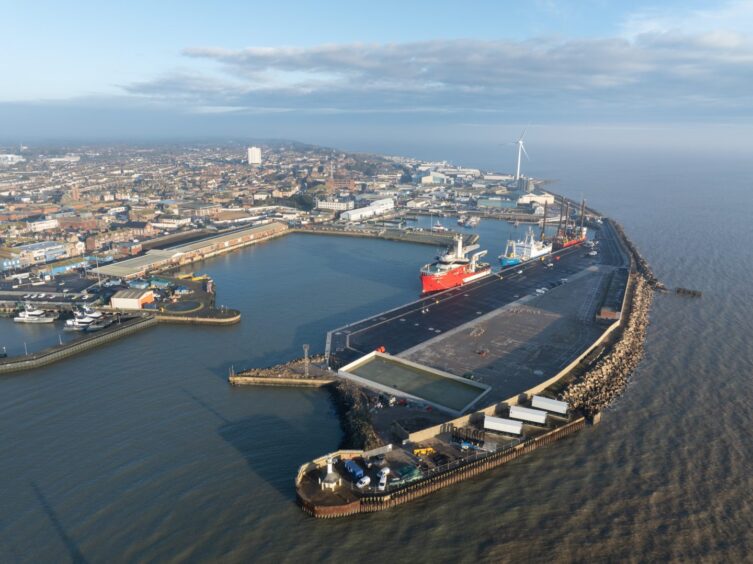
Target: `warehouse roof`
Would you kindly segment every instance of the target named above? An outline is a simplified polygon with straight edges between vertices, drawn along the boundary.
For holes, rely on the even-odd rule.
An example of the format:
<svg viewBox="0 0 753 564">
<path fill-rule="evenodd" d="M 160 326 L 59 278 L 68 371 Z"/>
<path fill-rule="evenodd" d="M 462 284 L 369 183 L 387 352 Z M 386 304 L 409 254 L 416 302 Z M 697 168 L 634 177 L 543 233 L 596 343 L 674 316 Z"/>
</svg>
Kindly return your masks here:
<svg viewBox="0 0 753 564">
<path fill-rule="evenodd" d="M 235 230 L 210 237 L 182 245 L 168 248 L 171 252 L 176 253 L 180 252 L 185 253 L 195 251 L 211 245 L 222 244 L 227 241 L 231 241 L 247 235 L 269 231 L 280 231 L 286 229 L 286 226 L 280 223 L 270 223 L 265 225 Z"/>
<path fill-rule="evenodd" d="M 139 299 L 144 295 L 153 291 L 146 289 L 125 289 L 117 292 L 113 295 L 111 299 Z"/>
<path fill-rule="evenodd" d="M 175 251 L 150 250 L 147 254 L 122 261 L 93 269 L 94 273 L 109 276 L 126 278 L 137 275 L 152 266 L 168 260 L 173 257 L 176 253 Z"/>
</svg>

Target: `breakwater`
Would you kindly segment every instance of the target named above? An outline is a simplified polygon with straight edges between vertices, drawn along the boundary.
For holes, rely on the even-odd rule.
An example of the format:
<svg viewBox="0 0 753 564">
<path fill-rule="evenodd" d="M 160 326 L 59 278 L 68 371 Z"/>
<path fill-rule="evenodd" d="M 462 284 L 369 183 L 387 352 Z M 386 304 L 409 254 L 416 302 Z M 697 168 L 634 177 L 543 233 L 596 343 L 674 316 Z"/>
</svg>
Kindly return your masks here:
<svg viewBox="0 0 753 564">
<path fill-rule="evenodd" d="M 649 310 L 654 295 L 649 281 L 639 274 L 635 279 L 629 300 L 629 312 L 623 330 L 606 354 L 601 357 L 568 387 L 560 396 L 563 401 L 567 401 L 573 408 L 581 410 L 589 416 L 595 416 L 615 401 L 622 393 L 627 385 L 630 374 L 635 370 L 643 355 L 643 349 L 649 318 Z"/>
<path fill-rule="evenodd" d="M 340 448 L 355 448 L 367 450 L 381 446 L 382 442 L 375 430 L 372 421 L 368 398 L 361 388 L 347 381 L 341 380 L 333 384 L 328 388 L 332 394 L 334 403 L 340 419 L 343 435 Z"/>
<path fill-rule="evenodd" d="M 343 432 L 340 448 L 351 448 L 366 449 L 378 446 L 380 442 L 371 420 L 368 398 L 360 388 L 347 381 L 336 379 L 331 371 L 326 368 L 324 355 L 315 355 L 308 358 L 298 358 L 288 362 L 265 368 L 251 368 L 236 373 L 231 370 L 228 380 L 231 385 L 240 386 L 324 387 L 330 392 Z M 307 361 L 309 365 L 306 370 Z"/>
<path fill-rule="evenodd" d="M 222 315 L 186 315 L 159 313 L 155 314 L 155 318 L 161 323 L 195 324 L 200 325 L 230 325 L 239 323 L 241 320 L 241 313 L 236 310 L 223 310 L 226 312 Z"/>
<path fill-rule="evenodd" d="M 307 358 L 302 357 L 269 367 L 245 369 L 237 372 L 232 371 L 230 376 L 232 383 L 240 384 L 279 380 L 289 380 L 303 382 L 308 379 L 320 379 L 331 380 L 331 374 L 324 365 L 324 355 L 313 355 Z"/>
<path fill-rule="evenodd" d="M 19 357 L 9 357 L 0 361 L 0 374 L 4 374 L 28 370 L 45 366 L 129 335 L 155 325 L 157 321 L 154 316 L 146 315 L 131 318 L 120 322 L 98 332 L 66 344 L 54 346 L 39 352 Z"/>
</svg>

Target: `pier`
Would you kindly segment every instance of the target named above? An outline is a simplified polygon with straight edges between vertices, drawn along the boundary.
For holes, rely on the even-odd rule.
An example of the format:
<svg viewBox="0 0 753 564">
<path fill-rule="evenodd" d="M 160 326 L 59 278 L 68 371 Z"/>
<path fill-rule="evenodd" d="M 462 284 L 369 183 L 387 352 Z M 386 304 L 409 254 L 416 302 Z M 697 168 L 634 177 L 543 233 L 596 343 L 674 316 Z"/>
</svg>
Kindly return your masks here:
<svg viewBox="0 0 753 564">
<path fill-rule="evenodd" d="M 4 374 L 33 369 L 54 363 L 67 358 L 151 327 L 157 324 L 157 320 L 153 315 L 146 314 L 123 318 L 118 322 L 98 332 L 82 336 L 81 338 L 68 343 L 48 348 L 39 352 L 21 356 L 0 359 L 0 374 Z"/>
<path fill-rule="evenodd" d="M 607 219 L 597 229 L 597 257 L 578 246 L 563 249 L 544 259 L 512 267 L 468 285 L 436 294 L 328 332 L 326 344 L 326 363 L 339 380 L 353 380 L 358 391 L 354 392 L 367 407 L 373 437 L 369 444 L 354 445 L 302 465 L 295 480 L 299 506 L 309 514 L 322 519 L 385 510 L 471 477 L 569 435 L 600 418 L 601 412 L 619 396 L 641 357 L 655 277 L 617 224 Z M 488 388 L 480 397 L 483 408 L 468 406 L 451 419 L 441 410 L 440 388 L 408 393 L 402 385 L 385 388 L 385 382 L 397 382 L 394 377 L 379 376 L 372 384 L 371 373 L 356 368 L 373 356 L 377 349 L 383 356 L 438 376 L 466 378 Z M 490 432 L 484 425 L 487 417 L 513 418 L 515 406 L 531 407 L 538 397 L 561 400 L 568 413 L 547 413 L 545 426 L 523 421 L 520 436 Z M 357 486 L 345 461 L 354 459 L 363 469 L 389 467 L 392 477 L 385 487 L 375 488 L 375 470 L 365 470 L 372 483 Z M 365 449 L 387 444 L 385 453 L 374 459 Z"/>
</svg>

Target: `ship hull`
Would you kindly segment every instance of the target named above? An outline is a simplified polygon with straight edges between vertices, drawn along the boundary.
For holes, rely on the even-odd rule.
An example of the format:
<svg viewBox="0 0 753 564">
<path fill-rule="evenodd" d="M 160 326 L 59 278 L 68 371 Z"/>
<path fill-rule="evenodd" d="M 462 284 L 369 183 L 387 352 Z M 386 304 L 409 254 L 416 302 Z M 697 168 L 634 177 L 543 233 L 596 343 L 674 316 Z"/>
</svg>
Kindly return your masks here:
<svg viewBox="0 0 753 564">
<path fill-rule="evenodd" d="M 51 317 L 39 318 L 27 318 L 15 317 L 13 321 L 17 323 L 32 324 L 46 324 L 53 323 L 56 319 Z"/>
<path fill-rule="evenodd" d="M 559 242 L 554 246 L 558 249 L 562 249 L 570 247 L 584 243 L 586 240 L 586 238 L 581 238 L 579 239 L 575 239 L 564 241 Z"/>
<path fill-rule="evenodd" d="M 514 266 L 519 264 L 523 261 L 519 258 L 500 257 L 500 265 L 503 267 Z"/>
<path fill-rule="evenodd" d="M 439 275 L 423 274 L 420 276 L 423 294 L 431 293 L 458 287 L 491 274 L 491 268 L 488 267 L 480 269 L 474 272 L 469 270 L 463 266 Z"/>
</svg>

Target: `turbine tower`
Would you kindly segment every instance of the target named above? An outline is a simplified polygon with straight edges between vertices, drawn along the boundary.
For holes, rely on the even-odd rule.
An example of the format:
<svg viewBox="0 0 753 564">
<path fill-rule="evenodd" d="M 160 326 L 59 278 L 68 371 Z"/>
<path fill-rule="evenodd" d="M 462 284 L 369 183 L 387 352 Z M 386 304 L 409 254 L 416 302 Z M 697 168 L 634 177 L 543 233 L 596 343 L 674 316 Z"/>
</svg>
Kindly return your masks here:
<svg viewBox="0 0 753 564">
<path fill-rule="evenodd" d="M 517 163 L 516 168 L 515 181 L 519 180 L 521 176 L 520 172 L 521 164 L 522 154 L 525 154 L 526 158 L 530 158 L 529 157 L 525 149 L 523 139 L 526 132 L 527 128 L 523 130 L 523 131 L 518 139 L 514 144 L 517 145 L 518 150 L 517 153 Z"/>
</svg>

